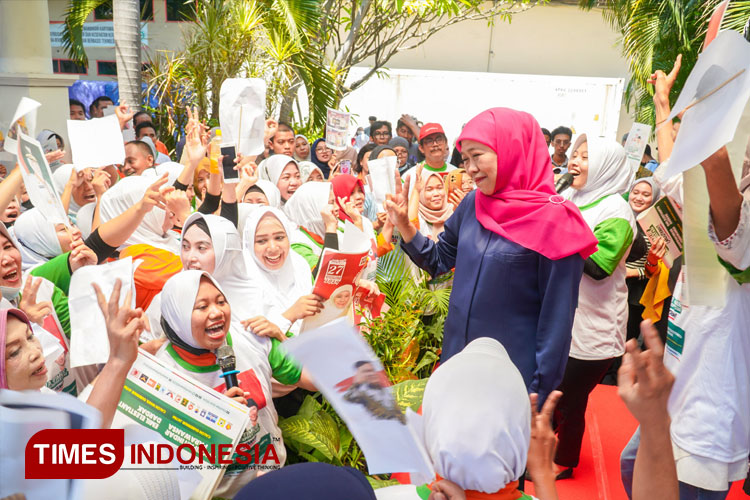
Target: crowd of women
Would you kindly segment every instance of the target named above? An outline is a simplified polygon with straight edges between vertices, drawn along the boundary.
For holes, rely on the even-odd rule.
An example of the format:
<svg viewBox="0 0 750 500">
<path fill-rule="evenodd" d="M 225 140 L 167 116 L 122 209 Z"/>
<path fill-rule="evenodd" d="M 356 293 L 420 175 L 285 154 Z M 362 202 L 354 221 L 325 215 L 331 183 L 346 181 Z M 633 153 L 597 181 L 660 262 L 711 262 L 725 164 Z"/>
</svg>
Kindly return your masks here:
<svg viewBox="0 0 750 500">
<path fill-rule="evenodd" d="M 669 269 L 664 264 L 665 242 L 647 237 L 635 220 L 667 191 L 673 204 L 682 205 L 681 178 L 637 177 L 619 143 L 584 134 L 577 137 L 568 165 L 574 183 L 559 195 L 555 190 L 548 145 L 536 120 L 526 112 L 494 107 L 469 120 L 456 140 L 451 165 L 447 138 L 438 124 L 419 125 L 409 116 L 399 121 L 410 133 L 394 138 L 386 121 L 371 124 L 371 142 L 336 152 L 321 138 L 311 142 L 284 123 L 267 122 L 267 151 L 256 158 L 236 157 L 237 180 L 231 183 L 208 153 L 211 133 L 191 109 L 179 161 L 126 170 L 116 166 L 94 169 L 62 165 L 54 170 L 54 181 L 71 224 L 54 224 L 29 202 L 18 167 L 0 183 L 0 286 L 3 295 L 0 319 L 0 388 L 77 394 L 102 412 L 104 427 L 110 424 L 127 372 L 142 348 L 176 371 L 212 387 L 224 387 L 215 351 L 226 344 L 233 346 L 238 371 L 253 369 L 262 390 L 253 394 L 240 385 L 223 393 L 252 409 L 254 421 L 241 438 L 251 444 L 261 431 L 281 442 L 277 410 L 294 389 L 317 390 L 311 376 L 279 347 L 287 338 L 300 334 L 301 321 L 322 312 L 324 300 L 311 292 L 323 249 L 339 249 L 347 221 L 370 238 L 369 264 L 355 285 L 378 295 L 377 281 L 429 276 L 433 285 L 453 284 L 439 367 L 429 379 L 423 400 L 424 444 L 439 478 L 429 485 L 406 485 L 377 490 L 377 498 L 473 498 L 481 492 L 497 498 L 521 498 L 525 475 L 532 479 L 539 499 L 556 499 L 555 480 L 573 476 L 580 457 L 588 398 L 595 386 L 619 367 L 620 395 L 642 425 L 623 457 L 623 481 L 633 498 L 678 498 L 688 498 L 724 498 L 731 482 L 746 477 L 750 447 L 750 339 L 736 312 L 749 309 L 747 269 L 750 265 L 750 201 L 740 195 L 724 148 L 703 163 L 711 204 L 711 237 L 732 281 L 726 306 L 680 326 L 685 342 L 679 353 L 696 364 L 683 371 L 672 365 L 678 394 L 669 399 L 674 377 L 662 362 L 664 340 L 674 350 L 675 318 L 686 306 L 679 260 Z M 78 269 L 128 257 L 143 261 L 134 273 L 135 308 L 121 304 L 119 284 L 108 298 L 94 285 L 91 296 L 105 315 L 111 354 L 107 364 L 71 368 L 69 354 L 71 331 L 68 299 L 71 277 Z M 252 469 L 229 468 L 214 494 L 228 498 L 279 498 L 303 494 L 311 498 L 373 498 L 373 490 L 356 470 L 301 463 L 262 476 Z M 375 200 L 368 163 L 396 156 L 395 190 L 383 204 Z M 694 370 L 704 373 L 720 369 L 731 390 L 680 382 Z M 657 108 L 663 116 L 677 69 L 654 74 Z M 716 430 L 710 452 L 696 451 L 691 442 L 697 424 L 712 430 L 726 422 L 729 428 Z M 36 332 L 64 345 L 63 355 L 48 368 Z M 703 408 L 712 397 L 728 404 L 718 423 L 685 408 Z M 675 137 L 672 127 L 662 127 L 657 136 L 662 164 L 667 161 Z M 696 338 L 700 349 L 717 352 L 707 361 L 690 341 Z M 116 110 L 123 124 L 133 117 L 123 105 Z M 165 498 L 164 490 L 143 491 L 144 498 Z M 701 466 L 721 477 L 700 478 Z M 47 154 L 51 163 L 63 156 L 60 151 Z M 731 440 L 729 457 L 720 447 Z M 427 160 L 412 165 L 415 153 Z M 287 453 L 277 447 L 282 465 Z M 721 342 L 710 335 L 718 327 Z M 638 339 L 650 349 L 641 352 Z"/>
</svg>

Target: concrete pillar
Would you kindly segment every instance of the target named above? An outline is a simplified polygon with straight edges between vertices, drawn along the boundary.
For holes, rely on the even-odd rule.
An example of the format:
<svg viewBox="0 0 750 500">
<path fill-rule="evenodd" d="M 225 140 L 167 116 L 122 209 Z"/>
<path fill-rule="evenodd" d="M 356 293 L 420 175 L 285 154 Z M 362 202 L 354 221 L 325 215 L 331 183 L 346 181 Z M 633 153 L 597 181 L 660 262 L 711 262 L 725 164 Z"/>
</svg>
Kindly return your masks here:
<svg viewBox="0 0 750 500">
<path fill-rule="evenodd" d="M 69 117 L 68 100 L 68 87 L 77 80 L 78 76 L 53 74 L 50 42 L 48 0 L 0 0 L 0 103 L 0 123 L 6 132 L 17 104 L 23 95 L 41 103 L 37 116 L 37 133 L 44 128 L 50 129 L 61 135 L 65 140 L 68 162 L 70 155 L 66 121 Z"/>
</svg>

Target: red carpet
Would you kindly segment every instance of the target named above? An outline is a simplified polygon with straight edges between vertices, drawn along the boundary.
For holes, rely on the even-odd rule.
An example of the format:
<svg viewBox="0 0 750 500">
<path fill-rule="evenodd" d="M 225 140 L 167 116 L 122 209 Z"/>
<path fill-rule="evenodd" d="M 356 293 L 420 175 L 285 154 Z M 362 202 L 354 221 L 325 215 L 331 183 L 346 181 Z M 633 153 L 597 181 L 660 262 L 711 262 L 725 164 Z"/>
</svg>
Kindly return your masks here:
<svg viewBox="0 0 750 500">
<path fill-rule="evenodd" d="M 637 427 L 637 423 L 618 396 L 616 387 L 612 386 L 598 385 L 591 395 L 586 416 L 586 426 L 579 466 L 575 470 L 573 478 L 556 482 L 560 500 L 627 500 L 620 478 L 619 463 L 620 453 Z M 727 500 L 749 500 L 742 491 L 742 482 L 733 485 Z M 533 487 L 527 484 L 526 489 L 529 494 L 533 494 Z"/>
</svg>

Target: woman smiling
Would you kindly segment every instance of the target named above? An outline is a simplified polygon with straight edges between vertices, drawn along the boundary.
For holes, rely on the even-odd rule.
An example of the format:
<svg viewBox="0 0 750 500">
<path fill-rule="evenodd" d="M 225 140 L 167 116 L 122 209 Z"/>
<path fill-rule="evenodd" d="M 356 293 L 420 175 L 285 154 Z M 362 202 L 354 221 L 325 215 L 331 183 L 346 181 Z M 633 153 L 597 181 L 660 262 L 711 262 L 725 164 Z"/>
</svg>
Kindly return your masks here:
<svg viewBox="0 0 750 500">
<path fill-rule="evenodd" d="M 480 114 L 466 124 L 457 142 L 467 169 L 478 189 L 468 194 L 451 217 L 445 221 L 444 231 L 435 242 L 421 234 L 409 220 L 406 201 L 402 195 L 386 202 L 387 211 L 403 237 L 402 247 L 415 263 L 434 277 L 455 269 L 455 280 L 445 327 L 441 362 L 449 359 L 475 338 L 489 336 L 501 342 L 520 371 L 529 390 L 540 394 L 540 403 L 558 386 L 564 371 L 584 261 L 596 248 L 596 240 L 575 206 L 555 194 L 549 156 L 540 127 L 531 115 L 505 108 L 494 108 Z"/>
</svg>

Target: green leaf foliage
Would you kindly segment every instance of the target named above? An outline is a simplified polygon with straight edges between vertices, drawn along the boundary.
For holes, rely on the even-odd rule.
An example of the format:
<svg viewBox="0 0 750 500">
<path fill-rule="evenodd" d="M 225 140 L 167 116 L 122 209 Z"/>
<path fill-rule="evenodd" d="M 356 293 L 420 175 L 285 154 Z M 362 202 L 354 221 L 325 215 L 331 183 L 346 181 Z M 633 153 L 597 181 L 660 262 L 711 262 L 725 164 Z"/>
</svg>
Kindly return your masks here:
<svg viewBox="0 0 750 500">
<path fill-rule="evenodd" d="M 397 384 L 392 387 L 393 392 L 396 402 L 403 411 L 409 408 L 416 412 L 421 405 L 427 381 L 426 377 L 425 379 L 415 380 L 407 380 Z"/>
</svg>

